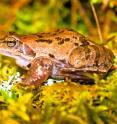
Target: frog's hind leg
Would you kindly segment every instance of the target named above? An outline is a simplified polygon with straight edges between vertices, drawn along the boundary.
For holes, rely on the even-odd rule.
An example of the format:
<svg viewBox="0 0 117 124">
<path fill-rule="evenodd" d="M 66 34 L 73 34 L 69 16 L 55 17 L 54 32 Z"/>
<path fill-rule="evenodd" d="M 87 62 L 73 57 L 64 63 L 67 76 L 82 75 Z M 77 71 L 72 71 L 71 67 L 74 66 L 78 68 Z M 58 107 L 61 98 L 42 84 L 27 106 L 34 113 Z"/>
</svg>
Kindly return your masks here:
<svg viewBox="0 0 117 124">
<path fill-rule="evenodd" d="M 52 67 L 52 61 L 50 59 L 42 57 L 38 57 L 40 58 L 36 58 L 31 64 L 30 70 L 28 71 L 25 79 L 24 79 L 22 84 L 28 86 L 32 85 L 37 86 L 41 86 L 43 82 L 47 80 L 51 73 Z"/>
</svg>

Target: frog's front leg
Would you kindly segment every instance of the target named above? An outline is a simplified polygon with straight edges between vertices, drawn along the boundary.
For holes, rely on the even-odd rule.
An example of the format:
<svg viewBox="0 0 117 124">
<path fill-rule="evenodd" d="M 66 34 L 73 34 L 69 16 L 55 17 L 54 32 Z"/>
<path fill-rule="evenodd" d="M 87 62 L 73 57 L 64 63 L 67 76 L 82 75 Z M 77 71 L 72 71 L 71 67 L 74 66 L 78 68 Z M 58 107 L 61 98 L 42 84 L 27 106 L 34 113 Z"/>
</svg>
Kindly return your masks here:
<svg viewBox="0 0 117 124">
<path fill-rule="evenodd" d="M 42 85 L 42 83 L 46 80 L 47 80 L 51 73 L 52 69 L 52 62 L 49 58 L 39 57 L 40 58 L 36 58 L 31 64 L 30 70 L 28 71 L 26 77 L 23 82 L 23 85 L 29 86 L 31 85 L 38 86 Z"/>
</svg>

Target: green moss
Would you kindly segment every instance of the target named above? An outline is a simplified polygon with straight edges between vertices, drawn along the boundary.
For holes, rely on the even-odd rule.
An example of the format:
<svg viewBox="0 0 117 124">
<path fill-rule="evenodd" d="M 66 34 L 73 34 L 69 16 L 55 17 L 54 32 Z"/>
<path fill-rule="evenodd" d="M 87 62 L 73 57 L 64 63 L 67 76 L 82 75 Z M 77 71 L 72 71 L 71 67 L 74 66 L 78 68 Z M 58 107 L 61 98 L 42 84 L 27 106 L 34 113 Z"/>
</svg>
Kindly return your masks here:
<svg viewBox="0 0 117 124">
<path fill-rule="evenodd" d="M 10 76 L 16 74 L 16 72 L 18 72 L 19 67 L 15 64 L 15 60 L 12 59 L 5 56 L 0 55 L 0 82 L 1 84 L 4 79 L 4 81 L 9 79 Z"/>
</svg>

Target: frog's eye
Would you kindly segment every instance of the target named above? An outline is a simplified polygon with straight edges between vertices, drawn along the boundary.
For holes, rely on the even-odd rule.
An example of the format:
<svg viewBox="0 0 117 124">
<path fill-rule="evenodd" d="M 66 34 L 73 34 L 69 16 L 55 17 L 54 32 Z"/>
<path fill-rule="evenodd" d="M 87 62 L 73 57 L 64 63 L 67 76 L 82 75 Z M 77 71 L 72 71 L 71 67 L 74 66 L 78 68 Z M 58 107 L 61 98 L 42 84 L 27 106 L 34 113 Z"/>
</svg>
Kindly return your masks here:
<svg viewBox="0 0 117 124">
<path fill-rule="evenodd" d="M 8 47 L 12 47 L 16 46 L 17 42 L 17 41 L 14 37 L 10 37 L 4 40 L 6 41 Z"/>
<path fill-rule="evenodd" d="M 7 41 L 7 46 L 10 47 L 14 47 L 16 45 L 16 41 L 9 41 L 8 43 Z"/>
</svg>

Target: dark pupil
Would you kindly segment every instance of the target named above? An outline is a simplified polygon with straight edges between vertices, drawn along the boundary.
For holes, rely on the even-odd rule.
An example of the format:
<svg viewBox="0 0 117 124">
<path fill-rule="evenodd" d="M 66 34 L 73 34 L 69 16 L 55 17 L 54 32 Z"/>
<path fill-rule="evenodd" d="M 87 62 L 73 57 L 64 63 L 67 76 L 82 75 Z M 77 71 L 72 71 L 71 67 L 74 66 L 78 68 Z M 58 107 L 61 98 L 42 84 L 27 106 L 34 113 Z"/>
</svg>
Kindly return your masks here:
<svg viewBox="0 0 117 124">
<path fill-rule="evenodd" d="M 8 41 L 7 44 L 9 47 L 14 47 L 16 45 L 16 41 Z"/>
</svg>

